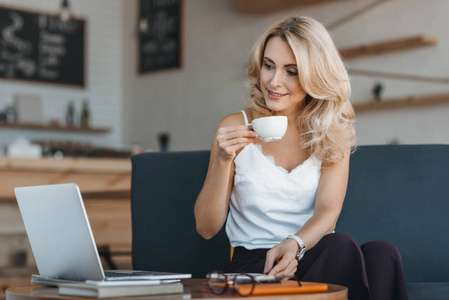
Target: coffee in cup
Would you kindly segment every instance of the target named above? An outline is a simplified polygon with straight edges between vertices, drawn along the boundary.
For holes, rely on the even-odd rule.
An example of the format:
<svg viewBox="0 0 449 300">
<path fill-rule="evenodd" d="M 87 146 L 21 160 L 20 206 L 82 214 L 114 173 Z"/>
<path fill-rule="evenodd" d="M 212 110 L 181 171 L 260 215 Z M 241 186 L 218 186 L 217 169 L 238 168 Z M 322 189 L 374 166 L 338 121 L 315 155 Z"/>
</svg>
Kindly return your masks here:
<svg viewBox="0 0 449 300">
<path fill-rule="evenodd" d="M 287 130 L 288 120 L 286 116 L 269 116 L 271 117 L 266 117 L 254 119 L 251 124 L 254 130 L 259 136 L 260 139 L 264 142 L 271 142 L 280 140 L 283 137 Z"/>
</svg>

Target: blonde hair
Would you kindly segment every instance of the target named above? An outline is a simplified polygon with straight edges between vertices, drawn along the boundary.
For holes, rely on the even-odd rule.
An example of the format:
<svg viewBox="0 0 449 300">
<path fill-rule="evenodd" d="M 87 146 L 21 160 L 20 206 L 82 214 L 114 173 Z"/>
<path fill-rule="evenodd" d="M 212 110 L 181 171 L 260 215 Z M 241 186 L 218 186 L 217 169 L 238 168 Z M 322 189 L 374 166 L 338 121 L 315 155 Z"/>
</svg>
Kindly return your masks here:
<svg viewBox="0 0 449 300">
<path fill-rule="evenodd" d="M 298 125 L 302 133 L 302 146 L 309 154 L 313 154 L 323 162 L 323 166 L 330 166 L 340 161 L 344 156 L 344 149 L 355 147 L 355 132 L 353 126 L 355 119 L 354 109 L 349 101 L 350 91 L 349 78 L 344 64 L 327 30 L 317 21 L 309 17 L 289 18 L 271 27 L 259 38 L 252 50 L 247 68 L 247 72 L 250 88 L 249 108 L 255 118 L 272 115 L 275 113 L 266 107 L 265 102 L 260 86 L 260 75 L 265 47 L 269 39 L 273 37 L 279 37 L 290 45 L 296 59 L 299 77 L 299 83 L 307 94 L 305 108 L 298 116 Z"/>
</svg>

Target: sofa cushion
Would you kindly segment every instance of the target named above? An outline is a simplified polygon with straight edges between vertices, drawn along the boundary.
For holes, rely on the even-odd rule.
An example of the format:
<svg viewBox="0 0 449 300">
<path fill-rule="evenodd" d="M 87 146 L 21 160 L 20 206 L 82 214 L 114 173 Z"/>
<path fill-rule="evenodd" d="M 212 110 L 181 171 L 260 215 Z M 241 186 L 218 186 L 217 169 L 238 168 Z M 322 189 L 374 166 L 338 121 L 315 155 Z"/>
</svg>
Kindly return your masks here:
<svg viewBox="0 0 449 300">
<path fill-rule="evenodd" d="M 192 273 L 193 277 L 204 278 L 206 273 L 222 268 L 230 258 L 230 249 L 229 242 L 223 228 L 212 240 L 205 240 L 197 233 L 194 215 L 194 204 L 204 182 L 208 167 L 210 151 L 190 151 L 192 152 L 145 153 L 132 157 L 131 209 L 132 213 L 132 256 L 134 269 L 147 270 Z"/>
<path fill-rule="evenodd" d="M 378 146 L 362 146 L 351 156 L 348 189 L 341 215 L 337 224 L 336 231 L 348 233 L 353 236 L 361 243 L 373 240 L 385 240 L 396 245 L 400 251 L 402 256 L 406 280 L 410 282 L 440 282 L 449 281 L 449 225 L 448 221 L 449 211 L 449 145 L 380 145 Z"/>
<path fill-rule="evenodd" d="M 445 300 L 449 299 L 449 282 L 413 282 L 407 284 L 409 295 L 409 300 Z"/>
<path fill-rule="evenodd" d="M 449 170 L 449 145 L 381 145 L 379 146 L 360 146 L 351 158 L 348 190 L 336 231 L 345 232 L 353 236 L 361 243 L 373 240 L 386 240 L 396 245 L 401 250 L 407 282 L 449 282 L 449 228 L 447 218 L 449 214 L 449 182 L 447 174 Z M 203 184 L 209 160 L 209 150 L 196 152 L 145 153 L 133 157 L 132 191 L 133 249 L 133 267 L 137 269 L 192 272 L 195 277 L 203 277 L 206 272 L 221 268 L 229 258 L 229 243 L 223 230 L 211 240 L 207 241 L 201 238 L 196 232 L 193 211 L 194 202 Z M 411 284 L 410 296 L 417 294 L 421 286 Z"/>
</svg>

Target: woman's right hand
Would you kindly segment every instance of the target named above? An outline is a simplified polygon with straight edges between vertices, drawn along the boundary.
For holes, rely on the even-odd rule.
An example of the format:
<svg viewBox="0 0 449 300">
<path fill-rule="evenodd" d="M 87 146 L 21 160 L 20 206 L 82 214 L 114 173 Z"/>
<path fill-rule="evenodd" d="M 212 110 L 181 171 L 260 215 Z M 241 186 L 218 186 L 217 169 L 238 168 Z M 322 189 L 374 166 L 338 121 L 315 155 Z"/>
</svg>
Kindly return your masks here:
<svg viewBox="0 0 449 300">
<path fill-rule="evenodd" d="M 222 119 L 218 125 L 212 142 L 211 153 L 208 170 L 204 184 L 195 204 L 195 217 L 197 230 L 200 235 L 207 239 L 211 238 L 217 234 L 225 223 L 228 214 L 229 202 L 235 173 L 233 160 L 243 147 L 258 139 L 258 135 L 247 126 L 246 127 L 241 113 L 235 113 Z"/>
<path fill-rule="evenodd" d="M 220 160 L 225 161 L 229 161 L 233 160 L 236 156 L 238 151 L 247 145 L 255 141 L 258 137 L 257 133 L 249 129 L 249 127 L 244 125 L 235 125 L 231 126 L 220 127 L 217 131 L 216 139 L 217 151 L 217 155 Z"/>
</svg>

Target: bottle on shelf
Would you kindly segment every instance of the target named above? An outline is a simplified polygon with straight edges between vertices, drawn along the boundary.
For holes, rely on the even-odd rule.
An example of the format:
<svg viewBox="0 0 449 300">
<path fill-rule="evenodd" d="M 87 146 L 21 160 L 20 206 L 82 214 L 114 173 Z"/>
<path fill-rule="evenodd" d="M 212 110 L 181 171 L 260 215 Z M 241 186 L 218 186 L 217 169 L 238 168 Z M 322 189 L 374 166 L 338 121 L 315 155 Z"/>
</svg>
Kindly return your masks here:
<svg viewBox="0 0 449 300">
<path fill-rule="evenodd" d="M 5 118 L 7 123 L 15 123 L 16 121 L 16 112 L 14 106 L 8 106 L 5 111 Z"/>
<path fill-rule="evenodd" d="M 89 128 L 90 126 L 90 118 L 91 118 L 90 114 L 89 103 L 86 98 L 83 102 L 81 116 L 81 127 L 84 128 Z"/>
<path fill-rule="evenodd" d="M 74 114 L 75 116 L 75 111 L 73 102 L 70 102 L 68 105 L 66 115 L 66 126 L 69 127 L 74 127 L 75 123 Z"/>
</svg>

